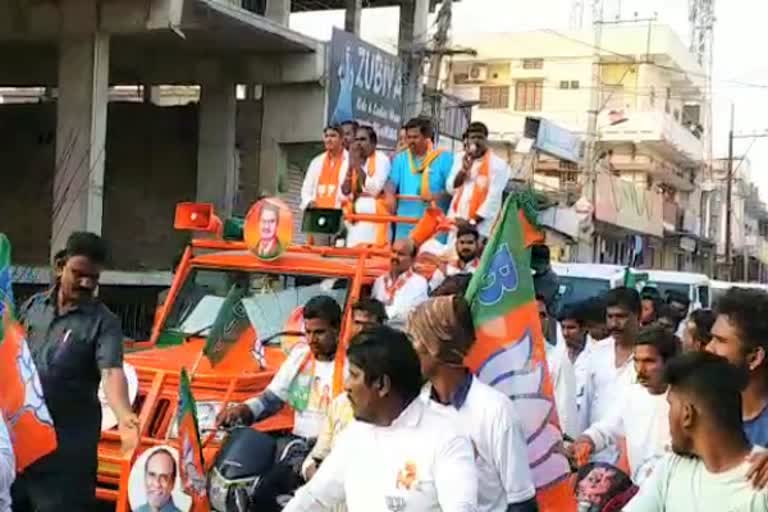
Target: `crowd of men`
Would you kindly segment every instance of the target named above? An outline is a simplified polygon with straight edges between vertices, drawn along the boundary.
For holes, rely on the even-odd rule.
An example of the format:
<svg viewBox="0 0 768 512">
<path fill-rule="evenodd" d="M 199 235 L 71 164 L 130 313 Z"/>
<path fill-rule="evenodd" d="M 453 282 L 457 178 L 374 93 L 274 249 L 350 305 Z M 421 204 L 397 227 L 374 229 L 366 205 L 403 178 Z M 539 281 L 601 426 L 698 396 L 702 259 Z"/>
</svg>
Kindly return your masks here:
<svg viewBox="0 0 768 512">
<path fill-rule="evenodd" d="M 268 480 L 278 494 L 293 493 L 286 512 L 345 510 L 351 511 L 536 512 L 536 494 L 523 425 L 527 411 L 474 376 L 464 362 L 475 341 L 475 326 L 464 294 L 497 215 L 511 170 L 487 148 L 488 128 L 477 122 L 468 127 L 464 153 L 457 156 L 433 148 L 431 126 L 419 118 L 404 125 L 404 148 L 391 158 L 376 151 L 376 131 L 350 123 L 324 131 L 326 151 L 311 162 L 302 192 L 302 206 L 394 212 L 403 217 L 422 217 L 427 203 L 439 204 L 456 223 L 445 244 L 455 257 L 426 276 L 417 269 L 421 248 L 409 235 L 412 224 L 393 225 L 391 269 L 375 281 L 371 295 L 352 305 L 352 336 L 344 358 L 339 358 L 342 311 L 335 299 L 319 294 L 302 307 L 306 342 L 291 351 L 263 393 L 221 411 L 217 425 L 253 424 L 289 406 L 294 412 L 294 430 L 281 438 L 281 456 Z M 663 297 L 654 289 L 616 288 L 578 304 L 558 306 L 557 283 L 546 246 L 533 247 L 531 267 L 557 414 L 565 442 L 556 448 L 569 456 L 581 479 L 573 486 L 582 510 L 603 511 L 616 468 L 626 467 L 627 490 L 619 507 L 631 512 L 726 511 L 768 511 L 768 365 L 768 293 L 733 287 L 712 310 L 690 311 L 689 299 L 676 293 Z M 5 425 L 0 420 L 0 512 L 14 511 L 88 511 L 93 507 L 100 411 L 96 393 L 101 379 L 127 449 L 136 445 L 138 420 L 129 403 L 122 365 L 122 338 L 118 321 L 94 294 L 107 251 L 101 238 L 89 233 L 76 233 L 69 239 L 53 288 L 28 300 L 19 311 L 60 441 L 56 452 L 33 465 L 14 480 L 13 454 Z M 356 233 L 360 243 L 377 243 L 382 232 Z"/>
</svg>

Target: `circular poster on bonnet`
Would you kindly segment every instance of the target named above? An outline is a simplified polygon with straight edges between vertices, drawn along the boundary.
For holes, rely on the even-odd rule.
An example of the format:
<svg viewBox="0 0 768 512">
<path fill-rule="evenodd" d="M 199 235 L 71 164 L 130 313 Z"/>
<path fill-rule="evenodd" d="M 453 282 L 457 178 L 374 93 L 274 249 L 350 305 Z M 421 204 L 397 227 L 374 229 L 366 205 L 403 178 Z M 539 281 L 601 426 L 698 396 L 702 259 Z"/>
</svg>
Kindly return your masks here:
<svg viewBox="0 0 768 512">
<path fill-rule="evenodd" d="M 157 510 L 164 512 L 186 512 L 190 510 L 192 505 L 192 498 L 183 492 L 179 470 L 179 455 L 176 448 L 166 445 L 160 445 L 145 450 L 135 461 L 130 472 L 128 486 L 128 495 L 131 512 L 151 512 Z"/>
</svg>

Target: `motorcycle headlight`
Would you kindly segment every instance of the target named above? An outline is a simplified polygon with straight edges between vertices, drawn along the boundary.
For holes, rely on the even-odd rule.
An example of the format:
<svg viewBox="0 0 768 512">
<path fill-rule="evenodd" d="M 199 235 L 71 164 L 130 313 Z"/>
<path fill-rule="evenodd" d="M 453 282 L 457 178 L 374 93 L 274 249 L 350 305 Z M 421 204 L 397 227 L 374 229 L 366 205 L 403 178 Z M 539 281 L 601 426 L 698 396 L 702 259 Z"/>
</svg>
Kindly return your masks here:
<svg viewBox="0 0 768 512">
<path fill-rule="evenodd" d="M 214 466 L 209 472 L 208 485 L 208 493 L 209 503 L 212 511 L 219 512 L 235 512 L 241 510 L 247 510 L 249 503 L 240 503 L 236 498 L 236 494 L 241 493 L 242 502 L 247 502 L 259 486 L 260 480 L 259 476 L 250 477 L 234 480 L 230 480 L 221 475 L 217 467 Z"/>
<path fill-rule="evenodd" d="M 213 467 L 209 473 L 208 490 L 209 503 L 211 507 L 211 509 L 217 512 L 227 512 L 227 498 L 229 490 L 228 481 L 222 477 L 217 468 Z"/>
</svg>

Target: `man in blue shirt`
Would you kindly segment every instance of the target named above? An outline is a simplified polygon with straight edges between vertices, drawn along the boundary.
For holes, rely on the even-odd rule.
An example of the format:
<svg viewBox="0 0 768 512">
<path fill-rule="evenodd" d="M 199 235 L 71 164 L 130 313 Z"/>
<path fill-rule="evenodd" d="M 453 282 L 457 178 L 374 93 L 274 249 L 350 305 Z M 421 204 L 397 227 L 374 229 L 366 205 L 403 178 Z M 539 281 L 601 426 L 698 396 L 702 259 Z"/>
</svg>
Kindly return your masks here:
<svg viewBox="0 0 768 512">
<path fill-rule="evenodd" d="M 727 359 L 733 364 L 749 371 L 749 384 L 742 394 L 742 413 L 744 430 L 751 444 L 764 447 L 768 446 L 768 293 L 761 290 L 733 287 L 718 301 L 716 321 L 711 330 L 712 338 L 706 347 L 707 351 L 715 353 Z"/>
<path fill-rule="evenodd" d="M 419 196 L 421 200 L 411 200 L 401 199 L 397 201 L 397 216 L 418 218 L 422 217 L 429 202 L 434 201 L 443 211 L 447 211 L 451 198 L 445 193 L 447 180 L 453 165 L 453 154 L 432 147 L 433 130 L 430 119 L 420 118 L 413 118 L 405 126 L 408 148 L 400 153 L 394 158 L 385 191 L 390 197 L 395 194 L 403 196 Z M 407 237 L 415 225 L 401 223 L 396 225 L 395 240 Z"/>
</svg>

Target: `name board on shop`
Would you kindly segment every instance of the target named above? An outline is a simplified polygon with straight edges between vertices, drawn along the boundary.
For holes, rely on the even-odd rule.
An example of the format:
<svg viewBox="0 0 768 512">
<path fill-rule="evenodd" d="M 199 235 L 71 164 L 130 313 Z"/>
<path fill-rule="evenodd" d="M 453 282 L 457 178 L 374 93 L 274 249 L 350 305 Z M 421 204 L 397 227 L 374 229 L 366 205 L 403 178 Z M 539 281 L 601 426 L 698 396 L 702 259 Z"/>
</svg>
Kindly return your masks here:
<svg viewBox="0 0 768 512">
<path fill-rule="evenodd" d="M 399 129 L 402 124 L 403 87 L 400 61 L 397 56 L 384 51 L 343 30 L 334 29 L 330 45 L 330 59 L 327 120 L 331 124 L 352 120 L 372 126 L 376 130 L 380 146 L 395 147 Z"/>
<path fill-rule="evenodd" d="M 595 215 L 597 220 L 640 233 L 659 237 L 663 237 L 663 199 L 661 194 L 654 190 L 648 190 L 639 187 L 632 182 L 626 181 L 609 174 L 602 173 L 597 175 Z"/>
<path fill-rule="evenodd" d="M 544 153 L 559 159 L 575 163 L 580 163 L 582 159 L 582 140 L 578 135 L 555 124 L 548 120 L 532 117 L 527 117 L 525 122 L 524 133 L 525 137 L 534 139 L 534 147 Z"/>
</svg>

